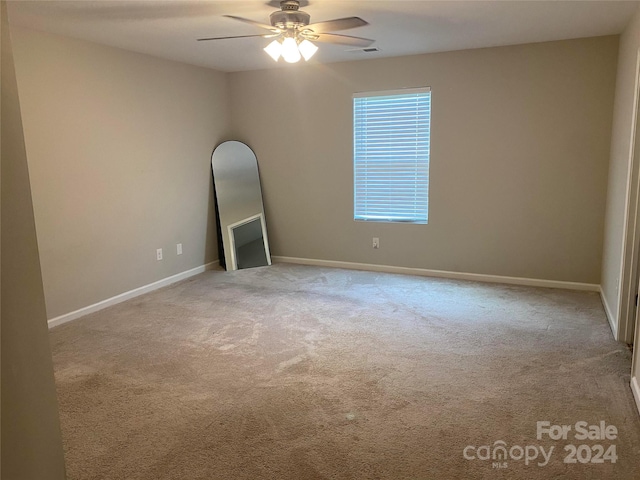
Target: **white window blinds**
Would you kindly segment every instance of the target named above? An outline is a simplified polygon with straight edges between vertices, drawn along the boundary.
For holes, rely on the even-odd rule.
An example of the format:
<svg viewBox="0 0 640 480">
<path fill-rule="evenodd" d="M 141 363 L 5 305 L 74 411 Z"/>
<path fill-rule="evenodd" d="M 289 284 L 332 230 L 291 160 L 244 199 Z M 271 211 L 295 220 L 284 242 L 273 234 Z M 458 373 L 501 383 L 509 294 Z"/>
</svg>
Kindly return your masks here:
<svg viewBox="0 0 640 480">
<path fill-rule="evenodd" d="M 388 92 L 354 94 L 354 220 L 428 223 L 429 154 L 430 146 L 430 88 L 422 88 Z"/>
</svg>

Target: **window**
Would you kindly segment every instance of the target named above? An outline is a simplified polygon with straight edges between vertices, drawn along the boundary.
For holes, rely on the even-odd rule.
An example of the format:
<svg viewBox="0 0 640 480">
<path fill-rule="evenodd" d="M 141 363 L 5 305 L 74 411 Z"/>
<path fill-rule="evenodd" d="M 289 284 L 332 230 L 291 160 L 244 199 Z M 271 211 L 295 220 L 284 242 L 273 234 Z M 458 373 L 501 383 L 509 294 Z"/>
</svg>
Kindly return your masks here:
<svg viewBox="0 0 640 480">
<path fill-rule="evenodd" d="M 395 91 L 357 94 L 354 97 L 354 219 L 366 221 L 428 223 L 429 148 L 430 144 L 430 87 Z"/>
</svg>

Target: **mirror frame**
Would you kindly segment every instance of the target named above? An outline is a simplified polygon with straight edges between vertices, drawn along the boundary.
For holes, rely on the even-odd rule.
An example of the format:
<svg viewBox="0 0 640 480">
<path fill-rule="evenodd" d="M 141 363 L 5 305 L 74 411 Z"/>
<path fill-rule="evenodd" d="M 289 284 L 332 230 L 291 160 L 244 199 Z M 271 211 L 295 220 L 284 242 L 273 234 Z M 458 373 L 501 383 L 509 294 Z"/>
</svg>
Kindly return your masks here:
<svg viewBox="0 0 640 480">
<path fill-rule="evenodd" d="M 255 153 L 248 145 L 238 141 L 225 141 L 216 146 L 211 156 L 211 166 L 218 235 L 220 264 L 228 271 L 238 270 L 238 261 L 235 243 L 234 229 L 259 219 L 261 229 L 264 251 L 266 259 L 266 264 L 258 266 L 270 266 L 272 263 L 267 233 L 262 192 L 257 160 Z M 237 192 L 233 189 L 234 181 L 240 189 L 244 188 L 248 178 L 253 177 L 253 172 L 247 177 L 229 175 L 230 166 L 234 163 L 230 161 L 234 156 L 232 149 L 236 147 L 238 156 L 241 160 L 239 164 L 239 172 L 255 166 L 255 189 L 250 196 L 255 207 L 247 207 L 241 200 L 239 205 L 244 205 L 239 211 L 244 210 L 244 215 L 249 215 L 248 217 L 239 219 L 238 211 L 233 209 L 234 202 L 221 205 L 219 194 L 222 186 L 229 192 Z M 217 151 L 223 161 L 219 166 L 217 177 L 214 159 Z M 231 214 L 232 223 L 223 224 L 223 221 L 227 221 L 227 214 Z M 226 196 L 233 198 L 233 193 Z M 221 171 L 225 175 L 220 177 Z M 229 191 L 229 182 L 232 186 Z"/>
<path fill-rule="evenodd" d="M 270 266 L 272 263 L 270 254 L 269 245 L 266 233 L 266 225 L 264 213 L 258 214 L 227 226 L 227 232 L 229 240 L 232 265 L 232 270 L 238 270 L 235 242 L 235 237 L 233 231 L 236 228 L 245 225 L 258 219 L 260 219 L 263 243 L 267 262 L 266 266 Z"/>
</svg>

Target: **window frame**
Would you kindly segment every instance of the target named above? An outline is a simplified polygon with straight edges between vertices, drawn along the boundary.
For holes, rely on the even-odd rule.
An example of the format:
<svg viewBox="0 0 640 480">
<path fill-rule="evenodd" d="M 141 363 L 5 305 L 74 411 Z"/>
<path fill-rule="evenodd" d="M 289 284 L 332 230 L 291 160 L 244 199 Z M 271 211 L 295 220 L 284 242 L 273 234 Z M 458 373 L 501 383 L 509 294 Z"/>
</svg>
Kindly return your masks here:
<svg viewBox="0 0 640 480">
<path fill-rule="evenodd" d="M 353 213 L 354 221 L 361 222 L 390 223 L 428 224 L 429 218 L 429 195 L 431 135 L 431 86 L 367 92 L 357 92 L 352 95 L 353 121 Z M 363 157 L 359 149 L 363 143 L 359 137 L 363 133 L 358 129 L 366 121 L 359 121 L 357 100 L 363 98 L 387 97 L 415 95 L 416 94 L 427 94 L 425 118 L 426 126 L 423 132 L 417 132 L 415 137 L 417 142 L 414 153 L 416 165 L 406 171 L 414 175 L 416 184 L 424 183 L 425 192 L 420 192 L 417 185 L 413 190 L 415 198 L 422 197 L 421 201 L 414 198 L 413 206 L 421 209 L 403 219 L 400 214 L 395 215 L 390 209 L 387 215 L 368 215 L 362 204 L 361 198 L 363 194 L 360 189 L 364 188 L 359 173 L 359 168 L 367 168 L 367 160 L 360 160 Z M 392 161 L 388 161 L 383 165 L 391 174 L 393 170 Z M 403 206 L 399 201 L 397 207 L 411 205 L 410 201 Z M 418 125 L 418 117 L 423 113 L 419 113 L 414 116 Z M 398 155 L 397 150 L 389 156 Z M 427 172 L 420 173 L 420 169 Z M 410 184 L 404 187 L 409 188 Z"/>
</svg>

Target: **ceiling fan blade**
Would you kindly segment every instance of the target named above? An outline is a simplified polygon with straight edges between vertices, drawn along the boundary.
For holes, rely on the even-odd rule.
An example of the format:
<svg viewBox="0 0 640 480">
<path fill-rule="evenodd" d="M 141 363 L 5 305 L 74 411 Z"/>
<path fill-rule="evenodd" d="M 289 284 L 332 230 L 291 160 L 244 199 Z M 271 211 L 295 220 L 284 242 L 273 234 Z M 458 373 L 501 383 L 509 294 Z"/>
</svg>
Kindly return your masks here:
<svg viewBox="0 0 640 480">
<path fill-rule="evenodd" d="M 279 35 L 277 34 L 267 34 L 265 35 L 252 35 L 232 36 L 218 37 L 204 38 L 200 38 L 196 40 L 199 41 L 220 40 L 230 39 L 243 38 L 259 37 L 264 38 L 271 38 Z"/>
<path fill-rule="evenodd" d="M 259 22 L 254 21 L 246 18 L 230 15 L 223 15 L 224 17 L 232 19 L 253 25 L 258 27 L 261 28 L 269 30 L 275 33 L 280 33 L 280 29 L 276 27 Z"/>
<path fill-rule="evenodd" d="M 326 33 L 322 34 L 314 35 L 309 36 L 309 40 L 328 43 L 345 45 L 361 47 L 367 47 L 374 43 L 374 40 L 358 37 L 344 35 Z"/>
<path fill-rule="evenodd" d="M 306 26 L 301 30 L 310 30 L 317 34 L 345 30 L 368 25 L 368 22 L 358 17 L 348 17 L 344 18 L 315 23 Z"/>
</svg>

